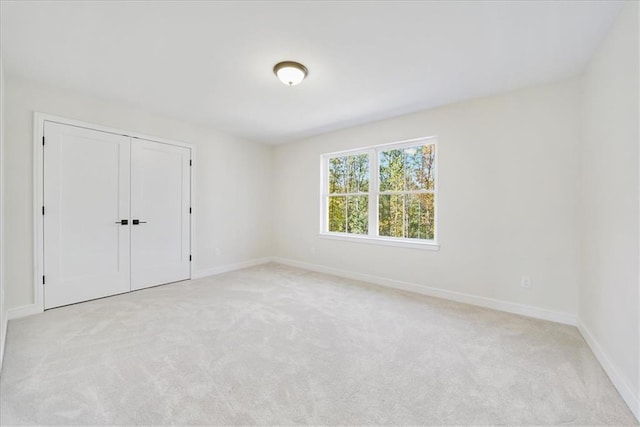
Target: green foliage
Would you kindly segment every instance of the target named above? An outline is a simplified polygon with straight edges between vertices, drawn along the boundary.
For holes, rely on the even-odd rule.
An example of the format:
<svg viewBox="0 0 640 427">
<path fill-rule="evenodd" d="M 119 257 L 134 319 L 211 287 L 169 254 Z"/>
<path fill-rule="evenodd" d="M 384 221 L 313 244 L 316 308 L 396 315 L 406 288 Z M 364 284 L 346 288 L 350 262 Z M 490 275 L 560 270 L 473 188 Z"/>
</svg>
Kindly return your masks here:
<svg viewBox="0 0 640 427">
<path fill-rule="evenodd" d="M 380 179 L 380 192 L 393 191 L 432 190 L 435 188 L 435 145 L 423 145 L 425 146 L 410 147 L 402 149 L 395 149 L 380 152 L 379 157 Z"/>
<path fill-rule="evenodd" d="M 403 237 L 404 235 L 403 229 L 404 201 L 404 195 L 379 195 L 379 236 L 398 237 Z"/>
<path fill-rule="evenodd" d="M 329 196 L 329 226 L 328 231 L 333 232 L 346 232 L 346 196 Z"/>
<path fill-rule="evenodd" d="M 358 155 L 331 158 L 329 161 L 329 194 L 362 193 L 367 193 L 369 190 L 369 161 L 367 153 Z"/>
<path fill-rule="evenodd" d="M 406 195 L 404 224 L 405 226 L 405 236 L 409 238 L 426 239 L 434 240 L 435 234 L 435 220 L 434 197 L 432 193 L 420 194 L 416 194 Z"/>
<path fill-rule="evenodd" d="M 347 232 L 355 234 L 368 234 L 368 196 L 349 196 L 347 199 Z"/>
<path fill-rule="evenodd" d="M 368 196 L 329 196 L 329 231 L 334 232 L 346 232 L 356 234 L 368 234 Z"/>
</svg>

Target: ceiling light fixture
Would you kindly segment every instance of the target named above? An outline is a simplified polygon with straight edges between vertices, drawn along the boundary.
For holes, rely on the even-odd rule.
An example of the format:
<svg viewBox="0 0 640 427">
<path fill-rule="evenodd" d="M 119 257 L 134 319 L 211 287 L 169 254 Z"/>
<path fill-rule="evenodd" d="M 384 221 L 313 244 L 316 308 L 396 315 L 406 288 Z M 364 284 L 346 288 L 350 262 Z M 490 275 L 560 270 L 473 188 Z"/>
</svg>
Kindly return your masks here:
<svg viewBox="0 0 640 427">
<path fill-rule="evenodd" d="M 285 84 L 289 86 L 293 86 L 298 84 L 304 80 L 308 74 L 307 68 L 303 65 L 299 63 L 291 61 L 284 61 L 275 65 L 273 69 L 274 74 Z"/>
</svg>

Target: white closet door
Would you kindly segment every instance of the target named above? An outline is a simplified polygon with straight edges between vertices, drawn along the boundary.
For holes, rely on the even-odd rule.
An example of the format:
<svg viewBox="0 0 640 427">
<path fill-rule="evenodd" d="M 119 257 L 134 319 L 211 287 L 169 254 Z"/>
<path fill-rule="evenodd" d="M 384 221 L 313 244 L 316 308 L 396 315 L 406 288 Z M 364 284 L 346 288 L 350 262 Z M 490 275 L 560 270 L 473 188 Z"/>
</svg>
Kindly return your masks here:
<svg viewBox="0 0 640 427">
<path fill-rule="evenodd" d="M 132 139 L 131 184 L 132 197 L 131 214 L 131 252 L 131 289 L 133 290 L 190 278 L 190 149 L 182 147 L 138 139 Z"/>
<path fill-rule="evenodd" d="M 44 273 L 46 280 L 44 287 L 44 297 L 45 309 L 130 291 L 130 226 L 120 224 L 120 220 L 129 218 L 130 189 L 129 184 L 130 152 L 130 137 L 49 122 L 45 122 L 44 131 L 46 142 L 44 149 Z"/>
</svg>

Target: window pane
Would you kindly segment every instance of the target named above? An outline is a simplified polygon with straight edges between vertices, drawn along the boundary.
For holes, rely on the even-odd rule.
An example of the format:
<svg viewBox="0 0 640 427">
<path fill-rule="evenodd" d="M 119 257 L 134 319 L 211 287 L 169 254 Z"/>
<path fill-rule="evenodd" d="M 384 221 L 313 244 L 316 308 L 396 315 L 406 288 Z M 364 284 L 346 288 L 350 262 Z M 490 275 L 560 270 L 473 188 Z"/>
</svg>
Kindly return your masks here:
<svg viewBox="0 0 640 427">
<path fill-rule="evenodd" d="M 346 157 L 330 158 L 329 161 L 329 193 L 347 193 L 346 176 Z"/>
<path fill-rule="evenodd" d="M 349 193 L 356 193 L 363 192 L 365 193 L 369 191 L 369 161 L 368 154 L 363 154 L 359 155 L 349 156 L 346 158 L 347 168 L 347 178 L 348 186 L 347 188 Z"/>
<path fill-rule="evenodd" d="M 357 234 L 368 234 L 368 196 L 349 196 L 347 199 L 347 232 Z"/>
<path fill-rule="evenodd" d="M 434 189 L 435 183 L 435 144 L 404 148 L 403 150 L 405 158 L 405 166 L 406 190 L 419 190 Z"/>
<path fill-rule="evenodd" d="M 379 236 L 398 237 L 404 237 L 403 230 L 404 195 L 379 195 Z"/>
<path fill-rule="evenodd" d="M 395 150 L 381 151 L 379 155 L 380 185 L 380 191 L 400 191 L 404 190 L 404 158 L 402 150 L 396 149 Z"/>
<path fill-rule="evenodd" d="M 368 234 L 368 196 L 329 196 L 328 199 L 329 212 L 328 231 L 333 232 L 345 232 L 355 234 Z"/>
<path fill-rule="evenodd" d="M 328 231 L 333 232 L 346 232 L 346 197 L 342 196 L 330 196 L 328 202 L 329 210 L 328 227 Z"/>
<path fill-rule="evenodd" d="M 384 151 L 379 152 L 380 180 L 380 191 L 396 191 L 417 190 L 434 189 L 435 183 L 435 145 L 431 144 Z"/>
<path fill-rule="evenodd" d="M 433 194 L 410 194 L 405 196 L 405 237 L 412 238 L 433 240 L 435 235 L 435 222 L 434 199 Z"/>
<path fill-rule="evenodd" d="M 369 161 L 368 154 L 362 154 L 358 155 L 346 156 L 329 159 L 329 194 L 342 193 L 365 193 L 369 191 Z"/>
<path fill-rule="evenodd" d="M 433 194 L 408 194 L 404 195 L 379 195 L 379 235 L 383 236 L 401 238 L 411 238 L 433 240 L 435 235 L 435 219 L 434 198 Z"/>
</svg>

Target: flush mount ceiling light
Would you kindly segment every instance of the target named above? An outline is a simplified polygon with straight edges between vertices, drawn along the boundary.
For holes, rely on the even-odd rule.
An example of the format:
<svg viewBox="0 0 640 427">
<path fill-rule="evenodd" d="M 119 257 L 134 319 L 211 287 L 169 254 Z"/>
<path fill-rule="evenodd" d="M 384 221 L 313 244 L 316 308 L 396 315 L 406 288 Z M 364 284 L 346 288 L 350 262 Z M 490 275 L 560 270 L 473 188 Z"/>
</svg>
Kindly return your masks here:
<svg viewBox="0 0 640 427">
<path fill-rule="evenodd" d="M 299 63 L 291 61 L 284 61 L 275 65 L 273 69 L 274 74 L 285 84 L 289 86 L 293 86 L 298 84 L 303 81 L 308 74 L 307 68 L 303 65 Z"/>
</svg>

